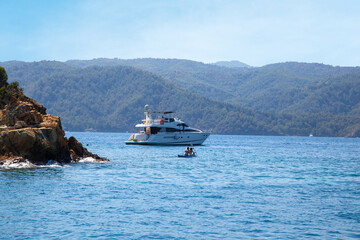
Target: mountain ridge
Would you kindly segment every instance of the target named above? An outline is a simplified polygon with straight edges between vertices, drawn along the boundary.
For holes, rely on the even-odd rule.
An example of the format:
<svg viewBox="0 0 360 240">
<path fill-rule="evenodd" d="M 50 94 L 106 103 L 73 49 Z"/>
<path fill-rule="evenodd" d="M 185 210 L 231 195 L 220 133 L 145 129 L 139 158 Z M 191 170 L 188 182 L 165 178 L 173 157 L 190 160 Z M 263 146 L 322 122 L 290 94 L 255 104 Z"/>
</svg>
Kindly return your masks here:
<svg viewBox="0 0 360 240">
<path fill-rule="evenodd" d="M 239 61 L 235 60 L 230 60 L 232 61 L 218 61 L 214 63 L 211 63 L 211 64 L 224 67 L 233 68 L 249 68 L 253 67 L 249 65 Z"/>
<path fill-rule="evenodd" d="M 274 135 L 297 135 L 306 136 L 310 134 L 317 136 L 357 136 L 358 122 L 358 116 L 355 110 L 353 115 L 335 115 L 330 112 L 318 113 L 314 112 L 304 113 L 267 113 L 263 111 L 253 110 L 212 99 L 198 94 L 150 71 L 145 71 L 135 67 L 123 66 L 92 66 L 87 68 L 71 66 L 67 63 L 50 61 L 14 64 L 0 63 L 9 67 L 8 75 L 25 86 L 30 96 L 35 98 L 48 107 L 49 111 L 61 115 L 65 126 L 70 130 L 82 131 L 87 128 L 94 128 L 100 131 L 134 131 L 133 127 L 142 117 L 142 108 L 145 104 L 149 104 L 158 109 L 167 109 L 176 110 L 184 120 L 195 127 L 213 129 L 215 133 L 237 134 Z M 179 66 L 190 65 L 195 72 L 199 70 L 194 67 L 191 62 L 182 59 Z M 180 63 L 176 60 L 161 60 L 169 64 Z M 243 74 L 254 74 L 246 69 Z M 223 67 L 210 68 L 215 69 L 228 69 Z M 357 97 L 357 91 L 355 90 L 355 97 Z M 112 108 L 107 106 L 117 106 Z"/>
<path fill-rule="evenodd" d="M 191 91 L 212 99 L 233 104 L 252 109 L 265 112 L 282 113 L 297 113 L 292 109 L 299 109 L 300 112 L 310 114 L 315 112 L 312 110 L 307 111 L 309 99 L 316 99 L 316 95 L 320 92 L 324 92 L 329 85 L 339 85 L 338 82 L 343 78 L 352 78 L 353 83 L 349 85 L 357 85 L 360 80 L 357 73 L 360 73 L 360 67 L 344 67 L 334 66 L 316 63 L 289 62 L 270 64 L 262 67 L 244 68 L 228 68 L 211 65 L 193 61 L 172 59 L 158 59 L 147 58 L 141 59 L 120 60 L 122 65 L 131 66 L 155 73 L 176 84 Z M 76 65 L 80 65 L 85 66 L 94 64 L 93 60 L 76 60 Z M 346 102 L 354 108 L 352 112 L 359 112 L 356 105 L 360 99 L 354 99 L 354 102 Z M 338 114 L 342 115 L 347 113 L 340 111 L 329 111 L 328 113 Z M 97 64 L 101 65 L 102 59 L 95 59 Z M 112 62 L 112 59 L 106 59 L 115 65 L 120 63 Z M 340 92 L 334 92 L 335 95 L 345 94 Z M 331 109 L 330 105 L 324 109 Z M 322 111 L 321 107 L 318 111 Z"/>
</svg>

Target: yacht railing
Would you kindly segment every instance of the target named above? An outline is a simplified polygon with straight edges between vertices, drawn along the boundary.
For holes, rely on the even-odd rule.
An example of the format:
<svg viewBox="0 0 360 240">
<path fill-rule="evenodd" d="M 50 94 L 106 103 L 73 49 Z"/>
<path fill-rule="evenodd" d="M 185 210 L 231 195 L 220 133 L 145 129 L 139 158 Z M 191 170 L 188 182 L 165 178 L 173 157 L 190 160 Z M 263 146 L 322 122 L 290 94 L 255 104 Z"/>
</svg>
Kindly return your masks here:
<svg viewBox="0 0 360 240">
<path fill-rule="evenodd" d="M 142 123 L 145 124 L 161 124 L 165 122 L 169 122 L 168 120 L 162 119 L 158 119 L 152 120 L 154 119 L 150 119 L 146 120 L 142 120 Z"/>
</svg>

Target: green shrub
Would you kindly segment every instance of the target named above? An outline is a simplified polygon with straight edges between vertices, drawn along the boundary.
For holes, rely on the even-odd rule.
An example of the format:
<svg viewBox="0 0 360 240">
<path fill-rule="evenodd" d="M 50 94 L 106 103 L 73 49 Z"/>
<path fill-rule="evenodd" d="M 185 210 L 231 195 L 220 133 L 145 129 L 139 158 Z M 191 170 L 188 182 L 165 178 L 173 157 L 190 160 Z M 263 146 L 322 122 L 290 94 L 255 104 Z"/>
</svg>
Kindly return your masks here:
<svg viewBox="0 0 360 240">
<path fill-rule="evenodd" d="M 0 65 L 0 87 L 6 86 L 8 85 L 7 80 L 8 80 L 8 76 L 3 66 L 2 68 Z"/>
<path fill-rule="evenodd" d="M 8 92 L 5 87 L 0 87 L 0 99 L 4 98 L 4 97 L 8 96 Z"/>
<path fill-rule="evenodd" d="M 16 81 L 11 83 L 8 85 L 8 88 L 18 89 L 19 85 L 19 82 Z"/>
</svg>

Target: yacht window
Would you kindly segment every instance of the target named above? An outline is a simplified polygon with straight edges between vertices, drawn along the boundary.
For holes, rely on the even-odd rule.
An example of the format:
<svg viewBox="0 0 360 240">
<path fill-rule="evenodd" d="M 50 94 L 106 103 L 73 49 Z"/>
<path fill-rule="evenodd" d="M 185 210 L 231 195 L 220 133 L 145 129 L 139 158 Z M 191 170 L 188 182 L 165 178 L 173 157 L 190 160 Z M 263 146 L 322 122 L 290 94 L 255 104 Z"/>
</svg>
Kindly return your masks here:
<svg viewBox="0 0 360 240">
<path fill-rule="evenodd" d="M 176 132 L 180 130 L 173 128 L 166 128 L 166 132 Z"/>
<path fill-rule="evenodd" d="M 189 129 L 185 129 L 184 132 L 201 132 L 199 130 L 195 129 L 187 128 Z"/>
<path fill-rule="evenodd" d="M 170 118 L 169 120 L 170 122 L 174 122 L 174 118 Z"/>
<path fill-rule="evenodd" d="M 151 134 L 157 134 L 159 132 L 160 128 L 156 127 L 152 127 L 150 128 L 151 130 Z"/>
</svg>

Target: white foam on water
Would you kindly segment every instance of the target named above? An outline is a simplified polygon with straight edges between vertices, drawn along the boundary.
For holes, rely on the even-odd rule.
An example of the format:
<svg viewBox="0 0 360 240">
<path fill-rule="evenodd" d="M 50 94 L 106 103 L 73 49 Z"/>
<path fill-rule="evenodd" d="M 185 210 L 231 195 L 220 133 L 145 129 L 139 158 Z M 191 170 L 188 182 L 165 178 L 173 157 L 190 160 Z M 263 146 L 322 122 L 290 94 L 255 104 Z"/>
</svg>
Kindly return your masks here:
<svg viewBox="0 0 360 240">
<path fill-rule="evenodd" d="M 5 161 L 1 164 L 0 165 L 0 169 L 18 169 L 37 168 L 67 168 L 72 167 L 74 163 L 68 164 L 62 164 L 54 160 L 50 160 L 44 165 L 37 165 L 32 163 L 28 160 L 27 159 L 23 160 L 19 160 L 16 159 L 12 160 Z M 102 162 L 98 162 L 95 158 L 90 157 L 86 157 L 79 160 L 79 163 L 100 163 Z"/>
<path fill-rule="evenodd" d="M 46 165 L 40 165 L 36 167 L 61 167 L 59 168 L 71 167 L 68 165 L 64 165 L 54 160 L 49 160 Z"/>
<path fill-rule="evenodd" d="M 90 157 L 85 157 L 87 158 L 83 158 L 78 161 L 82 163 L 90 162 L 91 163 L 96 162 L 98 161 L 94 158 Z"/>
<path fill-rule="evenodd" d="M 33 168 L 37 166 L 31 163 L 31 162 L 26 159 L 25 160 L 17 161 L 19 160 L 14 160 L 5 161 L 1 166 L 0 164 L 0 168 L 7 169 L 18 169 L 29 168 Z"/>
<path fill-rule="evenodd" d="M 37 168 L 46 168 L 61 167 L 59 168 L 72 167 L 69 165 L 63 165 L 58 162 L 54 160 L 51 160 L 46 163 L 48 164 L 42 165 L 38 165 L 31 163 L 28 159 L 20 160 L 15 159 L 13 160 L 4 161 L 2 165 L 0 165 L 0 169 L 18 169 Z"/>
</svg>

